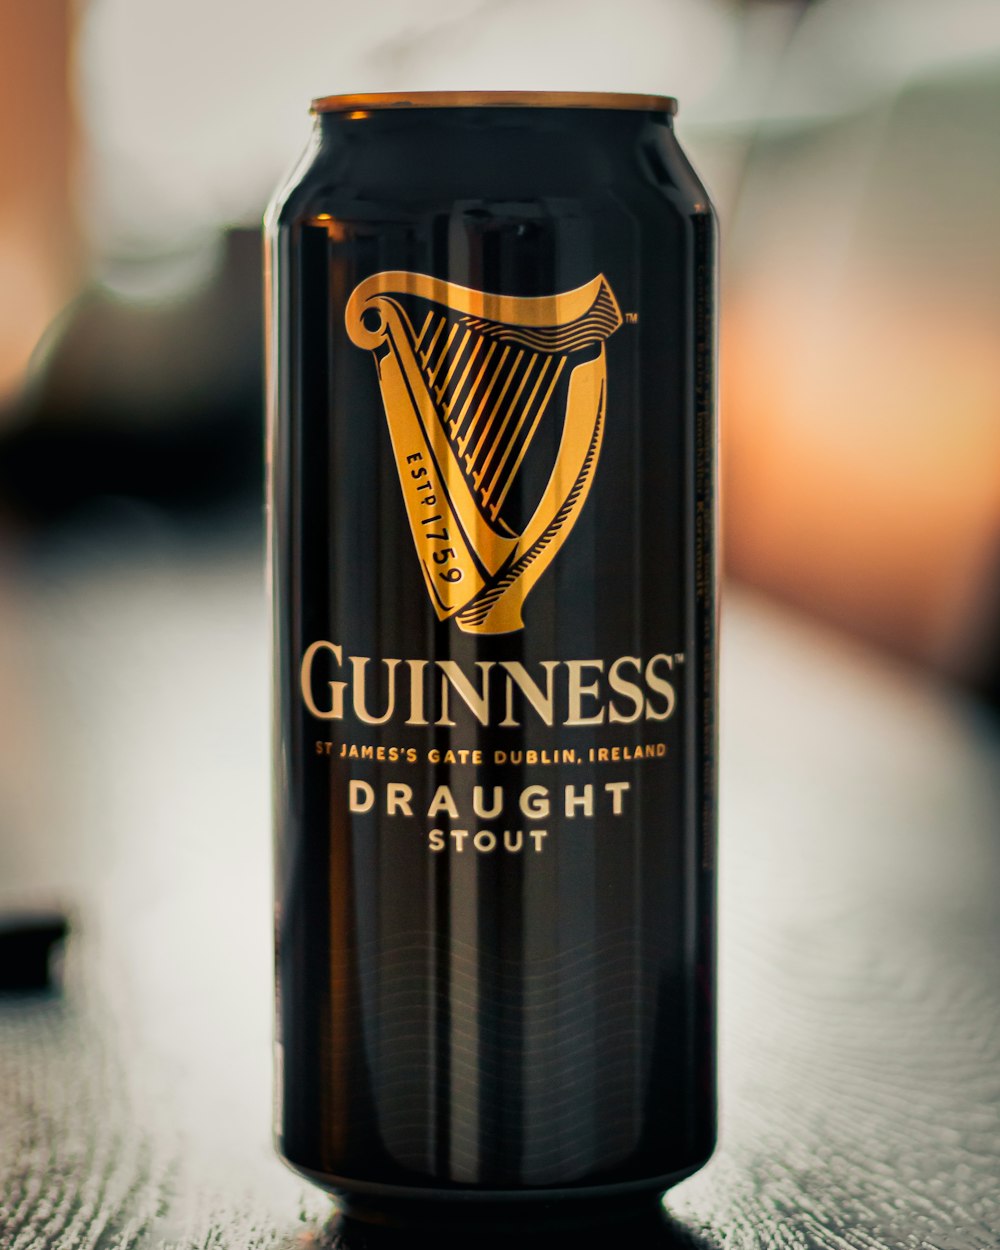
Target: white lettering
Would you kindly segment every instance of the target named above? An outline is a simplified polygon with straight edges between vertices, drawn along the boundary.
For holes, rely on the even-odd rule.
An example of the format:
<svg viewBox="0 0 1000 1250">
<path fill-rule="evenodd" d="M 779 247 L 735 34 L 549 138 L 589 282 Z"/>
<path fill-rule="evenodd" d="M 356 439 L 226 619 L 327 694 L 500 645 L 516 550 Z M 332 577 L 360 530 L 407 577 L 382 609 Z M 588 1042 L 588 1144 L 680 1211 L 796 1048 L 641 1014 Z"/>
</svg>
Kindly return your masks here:
<svg viewBox="0 0 1000 1250">
<path fill-rule="evenodd" d="M 573 818 L 576 814 L 575 808 L 581 807 L 585 817 L 592 817 L 594 812 L 594 785 L 588 784 L 583 787 L 582 794 L 577 795 L 575 787 L 567 785 L 565 789 L 565 800 L 564 809 L 566 818 Z"/>
<path fill-rule="evenodd" d="M 352 780 L 349 785 L 349 811 L 357 813 L 363 813 L 371 810 L 374 805 L 375 797 L 374 789 L 369 783 L 358 780 Z"/>
<path fill-rule="evenodd" d="M 547 787 L 539 785 L 531 785 L 524 789 L 520 797 L 520 809 L 525 816 L 534 817 L 547 817 L 550 812 L 550 804 Z"/>
</svg>

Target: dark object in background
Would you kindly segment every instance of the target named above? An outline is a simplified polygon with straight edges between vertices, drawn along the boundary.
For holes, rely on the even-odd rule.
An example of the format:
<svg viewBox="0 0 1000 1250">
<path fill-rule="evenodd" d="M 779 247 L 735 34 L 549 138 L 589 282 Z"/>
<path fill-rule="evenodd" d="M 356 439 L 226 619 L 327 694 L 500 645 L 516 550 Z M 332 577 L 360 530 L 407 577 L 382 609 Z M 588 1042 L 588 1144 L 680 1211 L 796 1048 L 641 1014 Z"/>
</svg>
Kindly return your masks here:
<svg viewBox="0 0 1000 1250">
<path fill-rule="evenodd" d="M 62 911 L 38 909 L 0 913 L 0 992 L 45 990 L 53 986 L 55 956 L 69 933 L 69 921 Z"/>
<path fill-rule="evenodd" d="M 219 269 L 205 288 L 193 295 L 156 306 L 129 303 L 98 288 L 89 289 L 63 314 L 8 431 L 0 439 L 0 503 L 31 523 L 57 521 L 97 497 L 112 495 L 144 499 L 172 512 L 250 505 L 258 514 L 263 487 L 262 442 L 262 310 L 259 231 L 243 229 L 226 233 Z"/>
<path fill-rule="evenodd" d="M 344 1197 L 353 1215 L 396 1221 L 529 1217 L 606 1218 L 621 1202 L 646 1202 L 704 1164 L 714 1145 L 715 610 L 714 605 L 714 214 L 672 133 L 672 102 L 640 96 L 469 96 L 443 92 L 394 109 L 390 97 L 345 97 L 319 116 L 314 163 L 271 210 L 276 408 L 272 441 L 275 593 L 277 871 L 281 1150 L 295 1169 Z M 482 758 L 446 760 L 447 750 L 479 749 Z"/>
</svg>

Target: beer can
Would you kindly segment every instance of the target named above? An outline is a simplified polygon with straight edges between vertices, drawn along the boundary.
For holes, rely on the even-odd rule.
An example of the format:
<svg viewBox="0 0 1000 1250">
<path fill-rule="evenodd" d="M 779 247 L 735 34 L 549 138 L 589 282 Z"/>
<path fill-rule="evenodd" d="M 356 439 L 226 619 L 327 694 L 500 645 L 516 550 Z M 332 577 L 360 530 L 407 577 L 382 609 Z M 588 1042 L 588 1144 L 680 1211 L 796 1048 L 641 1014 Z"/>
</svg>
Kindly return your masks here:
<svg viewBox="0 0 1000 1250">
<path fill-rule="evenodd" d="M 657 1196 L 705 1162 L 714 1144 L 714 891 L 716 715 L 714 210 L 674 136 L 672 98 L 621 94 L 450 92 L 318 99 L 311 147 L 268 211 L 270 564 L 273 584 L 278 1146 L 286 1161 L 365 1218 L 430 1212 L 593 1212 Z"/>
</svg>

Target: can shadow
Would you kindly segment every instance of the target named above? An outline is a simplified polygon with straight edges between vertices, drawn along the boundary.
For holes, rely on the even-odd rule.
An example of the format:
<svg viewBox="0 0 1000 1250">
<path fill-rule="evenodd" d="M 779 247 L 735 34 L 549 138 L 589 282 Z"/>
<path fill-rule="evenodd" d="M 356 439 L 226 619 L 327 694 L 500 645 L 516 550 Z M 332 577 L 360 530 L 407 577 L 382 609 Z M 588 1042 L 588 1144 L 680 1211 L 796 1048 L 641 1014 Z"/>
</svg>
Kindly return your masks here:
<svg viewBox="0 0 1000 1250">
<path fill-rule="evenodd" d="M 461 1228 L 425 1226 L 419 1228 L 381 1227 L 336 1214 L 328 1221 L 314 1244 L 317 1250 L 468 1250 L 539 1250 L 561 1247 L 574 1250 L 606 1250 L 610 1244 L 634 1250 L 711 1250 L 711 1243 L 678 1221 L 657 1201 L 650 1206 L 607 1221 L 597 1218 L 586 1227 L 561 1226 L 558 1222 L 540 1223 L 526 1222 L 522 1228 L 503 1227 Z"/>
</svg>

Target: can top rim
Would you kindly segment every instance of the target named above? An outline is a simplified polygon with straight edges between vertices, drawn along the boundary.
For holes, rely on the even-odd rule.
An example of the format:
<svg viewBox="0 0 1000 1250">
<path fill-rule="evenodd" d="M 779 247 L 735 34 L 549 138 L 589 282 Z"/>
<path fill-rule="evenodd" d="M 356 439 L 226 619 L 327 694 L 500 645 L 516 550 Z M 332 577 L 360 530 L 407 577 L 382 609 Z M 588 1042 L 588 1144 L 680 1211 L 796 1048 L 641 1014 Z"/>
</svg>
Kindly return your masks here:
<svg viewBox="0 0 1000 1250">
<path fill-rule="evenodd" d="M 332 95 L 313 99 L 310 111 L 315 114 L 415 108 L 419 109 L 500 107 L 626 110 L 677 114 L 677 99 L 669 96 L 613 92 L 527 91 L 502 90 L 492 91 L 462 91 L 448 90 L 405 93 L 380 93 Z"/>
</svg>

